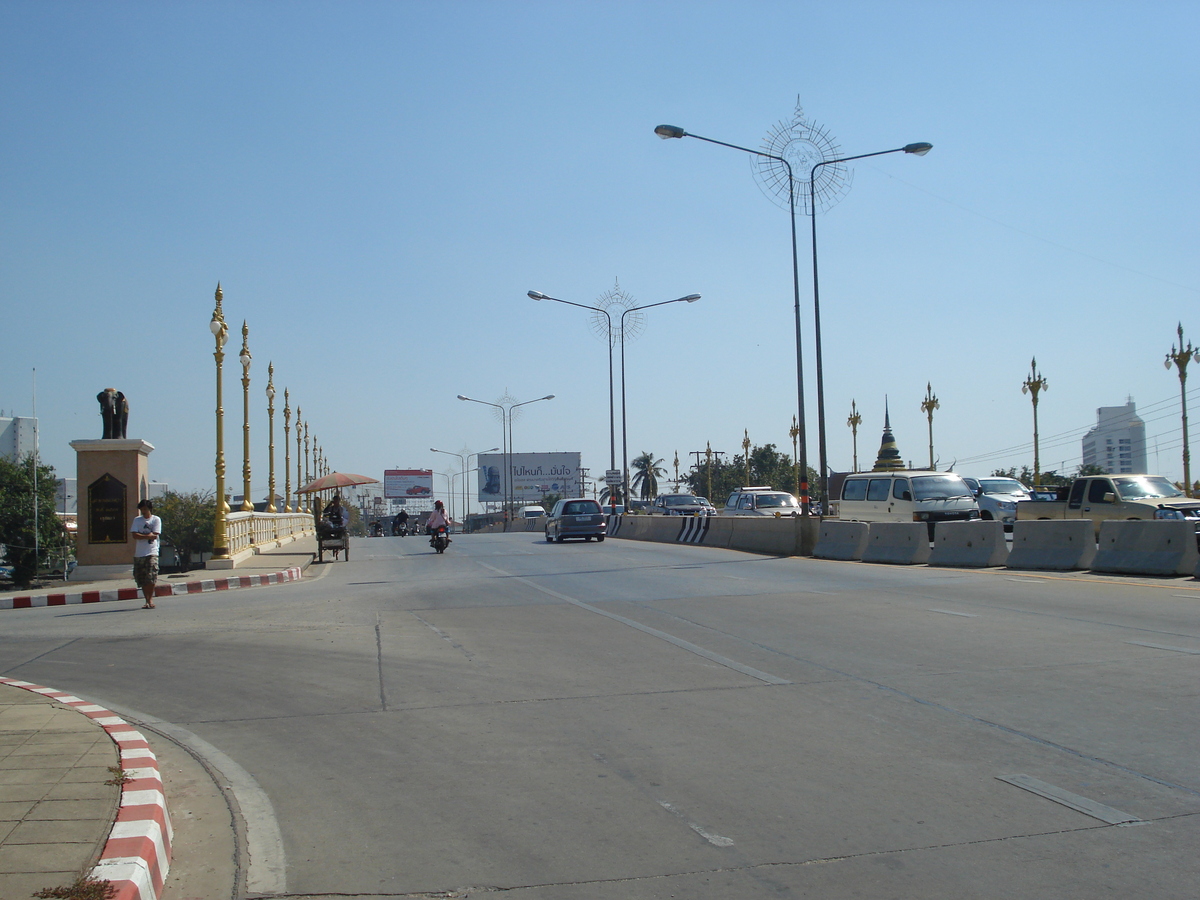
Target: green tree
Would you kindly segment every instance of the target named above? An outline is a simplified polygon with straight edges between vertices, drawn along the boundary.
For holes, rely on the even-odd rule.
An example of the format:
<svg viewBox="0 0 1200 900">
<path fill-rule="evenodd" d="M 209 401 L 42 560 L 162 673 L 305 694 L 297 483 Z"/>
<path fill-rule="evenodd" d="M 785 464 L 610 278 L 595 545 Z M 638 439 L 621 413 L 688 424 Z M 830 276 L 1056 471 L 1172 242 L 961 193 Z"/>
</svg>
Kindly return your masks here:
<svg viewBox="0 0 1200 900">
<path fill-rule="evenodd" d="M 154 502 L 154 511 L 162 521 L 162 539 L 176 549 L 180 571 L 187 571 L 194 555 L 212 552 L 213 548 L 215 518 L 217 514 L 217 506 L 213 492 L 180 492 L 168 491 Z"/>
<path fill-rule="evenodd" d="M 39 557 L 44 560 L 53 552 L 60 552 L 64 542 L 64 527 L 55 510 L 56 481 L 53 466 L 36 465 L 31 453 L 18 463 L 0 458 L 0 542 L 5 548 L 5 560 L 12 566 L 14 583 L 20 588 L 28 587 L 37 576 Z"/>
<path fill-rule="evenodd" d="M 730 462 L 719 461 L 715 456 L 711 465 L 711 492 L 709 491 L 710 467 L 707 461 L 700 462 L 682 480 L 694 494 L 708 497 L 715 506 L 722 507 L 729 494 L 745 485 L 745 458 L 740 454 L 734 456 Z M 778 452 L 772 443 L 752 448 L 749 455 L 751 483 L 755 486 L 767 486 L 777 490 L 795 493 L 795 470 L 791 455 Z M 819 500 L 819 484 L 815 470 L 810 466 L 807 470 L 811 501 Z"/>
<path fill-rule="evenodd" d="M 658 486 L 657 479 L 666 475 L 666 470 L 660 466 L 665 461 L 661 458 L 656 460 L 653 453 L 644 451 L 630 463 L 636 472 L 631 481 L 631 489 L 640 492 L 640 500 L 650 500 L 658 495 Z"/>
</svg>

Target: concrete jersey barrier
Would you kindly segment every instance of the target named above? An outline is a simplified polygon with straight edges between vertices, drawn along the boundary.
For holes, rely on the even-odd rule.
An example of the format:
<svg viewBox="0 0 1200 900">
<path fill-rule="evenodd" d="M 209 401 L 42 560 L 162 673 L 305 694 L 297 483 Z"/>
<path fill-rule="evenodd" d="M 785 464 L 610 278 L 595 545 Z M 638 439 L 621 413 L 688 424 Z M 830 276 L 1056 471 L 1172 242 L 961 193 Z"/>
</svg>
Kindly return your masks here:
<svg viewBox="0 0 1200 900">
<path fill-rule="evenodd" d="M 730 549 L 789 556 L 796 555 L 799 544 L 799 523 L 797 517 L 736 516 L 729 518 L 732 524 L 729 545 Z"/>
<path fill-rule="evenodd" d="M 1194 575 L 1200 562 L 1193 522 L 1184 520 L 1109 520 L 1101 523 L 1099 545 L 1090 571 L 1112 573 L 1168 576 L 1175 575 Z"/>
<path fill-rule="evenodd" d="M 869 529 L 868 523 L 862 522 L 831 520 L 822 520 L 820 527 L 818 539 L 812 554 L 818 558 L 837 560 L 861 560 L 867 546 Z"/>
<path fill-rule="evenodd" d="M 931 566 L 940 566 L 972 568 L 1004 566 L 1009 554 L 1002 522 L 996 521 L 949 521 L 937 523 L 934 535 L 934 544 L 927 563 Z"/>
<path fill-rule="evenodd" d="M 1006 564 L 1009 569 L 1063 570 L 1090 570 L 1097 551 L 1093 524 L 1090 519 L 1071 520 L 1019 520 L 1014 523 L 1012 545 Z"/>
<path fill-rule="evenodd" d="M 927 526 L 923 523 L 891 522 L 887 523 L 870 523 L 867 544 L 861 557 L 863 562 L 898 564 L 923 564 L 928 562 L 930 554 Z"/>
</svg>

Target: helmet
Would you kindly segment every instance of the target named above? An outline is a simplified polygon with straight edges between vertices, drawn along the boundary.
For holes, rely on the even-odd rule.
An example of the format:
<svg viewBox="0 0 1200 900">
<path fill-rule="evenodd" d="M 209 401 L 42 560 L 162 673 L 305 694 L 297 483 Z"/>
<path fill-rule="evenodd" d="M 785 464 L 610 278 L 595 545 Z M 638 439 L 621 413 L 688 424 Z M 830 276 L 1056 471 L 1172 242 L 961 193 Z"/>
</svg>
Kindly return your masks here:
<svg viewBox="0 0 1200 900">
<path fill-rule="evenodd" d="M 434 504 L 436 508 L 440 510 L 444 508 L 443 506 L 443 502 L 440 500 L 436 500 Z"/>
</svg>

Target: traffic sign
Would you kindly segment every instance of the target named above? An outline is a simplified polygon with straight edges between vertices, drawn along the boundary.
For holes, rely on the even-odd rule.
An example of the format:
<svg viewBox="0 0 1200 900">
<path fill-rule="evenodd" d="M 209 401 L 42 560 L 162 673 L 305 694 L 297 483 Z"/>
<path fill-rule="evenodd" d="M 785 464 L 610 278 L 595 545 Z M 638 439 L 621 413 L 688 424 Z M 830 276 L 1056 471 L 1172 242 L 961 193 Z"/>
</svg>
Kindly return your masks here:
<svg viewBox="0 0 1200 900">
<path fill-rule="evenodd" d="M 606 470 L 605 477 L 605 484 L 611 486 L 621 485 L 622 481 L 622 476 L 620 470 Z"/>
</svg>

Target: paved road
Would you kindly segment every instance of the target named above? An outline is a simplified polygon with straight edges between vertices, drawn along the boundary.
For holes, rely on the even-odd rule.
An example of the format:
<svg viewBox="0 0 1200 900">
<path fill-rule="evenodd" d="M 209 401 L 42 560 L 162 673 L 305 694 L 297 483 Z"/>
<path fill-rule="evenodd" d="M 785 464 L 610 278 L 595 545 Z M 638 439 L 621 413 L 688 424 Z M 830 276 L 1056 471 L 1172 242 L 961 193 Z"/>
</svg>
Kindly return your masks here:
<svg viewBox="0 0 1200 900">
<path fill-rule="evenodd" d="M 353 562 L 314 567 L 299 585 L 165 600 L 159 612 L 61 608 L 8 612 L 0 642 L 0 672 L 76 692 L 168 731 L 210 757 L 231 783 L 249 825 L 249 891 L 304 897 L 466 896 L 493 890 L 528 900 L 798 897 L 992 898 L 1195 897 L 1200 879 L 1200 767 L 1197 677 L 1200 673 L 1200 586 L 1189 580 L 1138 583 L 769 558 L 711 549 L 626 541 L 546 546 L 536 534 L 459 536 L 444 557 L 412 537 L 357 540 Z"/>
</svg>

